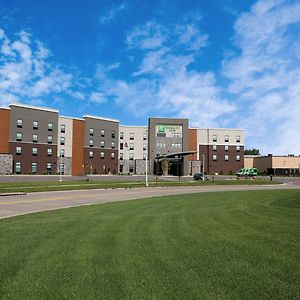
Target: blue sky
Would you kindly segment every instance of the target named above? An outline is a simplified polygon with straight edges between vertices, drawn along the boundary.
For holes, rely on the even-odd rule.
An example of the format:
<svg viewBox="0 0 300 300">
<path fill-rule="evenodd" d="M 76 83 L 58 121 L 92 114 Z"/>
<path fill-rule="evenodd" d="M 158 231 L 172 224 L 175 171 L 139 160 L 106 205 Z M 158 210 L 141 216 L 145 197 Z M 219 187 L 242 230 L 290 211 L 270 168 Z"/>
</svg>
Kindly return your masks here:
<svg viewBox="0 0 300 300">
<path fill-rule="evenodd" d="M 59 0 L 0 0 L 0 105 L 5 106 L 13 102 L 56 108 L 63 115 L 79 117 L 86 113 L 119 119 L 121 124 L 146 125 L 148 116 L 174 117 L 187 117 L 193 127 L 236 127 L 245 129 L 247 148 L 259 148 L 263 154 L 271 153 L 280 155 L 289 153 L 300 154 L 300 2 L 279 0 L 247 1 L 230 0 L 198 1 L 181 0 L 173 1 L 130 1 L 89 0 L 83 1 Z"/>
</svg>

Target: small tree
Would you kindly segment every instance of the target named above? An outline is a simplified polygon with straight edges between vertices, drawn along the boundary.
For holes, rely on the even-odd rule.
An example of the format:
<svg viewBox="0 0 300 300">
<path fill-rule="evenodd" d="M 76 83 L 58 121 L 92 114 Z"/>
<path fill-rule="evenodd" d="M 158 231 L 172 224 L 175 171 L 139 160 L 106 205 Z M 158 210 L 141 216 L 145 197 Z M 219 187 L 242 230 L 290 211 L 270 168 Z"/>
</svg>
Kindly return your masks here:
<svg viewBox="0 0 300 300">
<path fill-rule="evenodd" d="M 168 158 L 163 158 L 161 162 L 161 165 L 163 173 L 164 176 L 168 175 L 168 172 L 170 168 L 170 164 L 168 160 L 166 159 Z"/>
</svg>

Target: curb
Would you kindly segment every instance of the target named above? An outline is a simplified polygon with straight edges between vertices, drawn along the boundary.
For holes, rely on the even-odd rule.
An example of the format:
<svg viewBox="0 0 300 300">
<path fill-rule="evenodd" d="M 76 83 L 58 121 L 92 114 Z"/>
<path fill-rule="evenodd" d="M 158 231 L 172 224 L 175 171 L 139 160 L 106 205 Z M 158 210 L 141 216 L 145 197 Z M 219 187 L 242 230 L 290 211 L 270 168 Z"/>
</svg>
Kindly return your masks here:
<svg viewBox="0 0 300 300">
<path fill-rule="evenodd" d="M 0 198 L 2 196 L 16 196 L 23 195 L 27 195 L 27 193 L 25 192 L 21 192 L 17 193 L 4 193 L 0 194 Z"/>
</svg>

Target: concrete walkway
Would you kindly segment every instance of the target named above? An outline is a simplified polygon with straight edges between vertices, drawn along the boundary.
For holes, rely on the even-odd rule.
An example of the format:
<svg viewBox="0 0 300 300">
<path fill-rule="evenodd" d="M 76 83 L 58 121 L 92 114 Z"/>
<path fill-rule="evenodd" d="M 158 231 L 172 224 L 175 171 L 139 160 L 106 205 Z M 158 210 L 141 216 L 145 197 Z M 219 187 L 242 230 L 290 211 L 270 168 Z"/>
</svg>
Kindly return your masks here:
<svg viewBox="0 0 300 300">
<path fill-rule="evenodd" d="M 0 219 L 36 212 L 71 207 L 104 203 L 111 202 L 138 199 L 143 198 L 170 195 L 174 195 L 191 193 L 208 192 L 237 191 L 247 190 L 290 189 L 300 189 L 300 186 L 296 186 L 285 184 L 284 185 L 260 186 L 233 186 L 185 187 L 166 187 L 122 189 L 91 190 L 71 191 L 48 192 L 32 193 L 24 195 L 20 195 L 0 197 Z"/>
</svg>

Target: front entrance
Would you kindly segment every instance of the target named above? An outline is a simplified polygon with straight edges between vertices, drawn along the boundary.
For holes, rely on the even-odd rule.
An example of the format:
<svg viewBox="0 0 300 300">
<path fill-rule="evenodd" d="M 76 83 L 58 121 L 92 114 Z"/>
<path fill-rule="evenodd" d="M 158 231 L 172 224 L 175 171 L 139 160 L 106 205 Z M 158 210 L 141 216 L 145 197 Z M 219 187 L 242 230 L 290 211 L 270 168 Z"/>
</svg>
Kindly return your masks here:
<svg viewBox="0 0 300 300">
<path fill-rule="evenodd" d="M 164 174 L 167 174 L 173 176 L 182 176 L 183 174 L 183 158 L 165 158 L 164 159 L 161 159 L 155 162 L 154 167 L 154 175 L 156 175 L 160 176 Z M 168 163 L 168 164 L 163 160 L 165 159 Z M 167 167 L 168 171 L 165 170 Z"/>
</svg>

